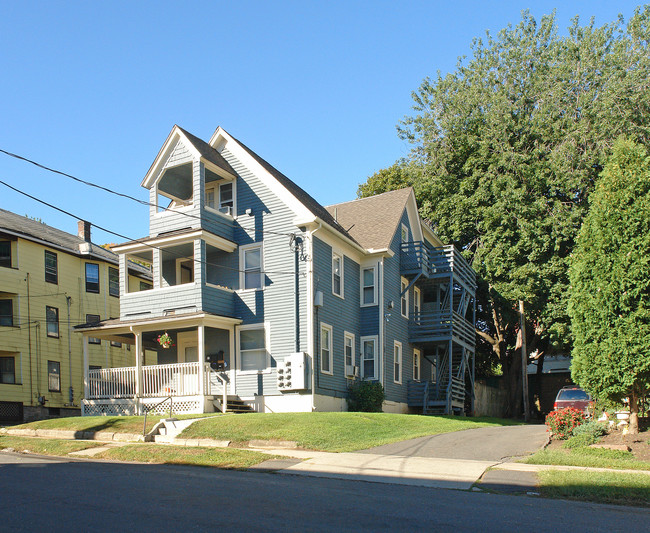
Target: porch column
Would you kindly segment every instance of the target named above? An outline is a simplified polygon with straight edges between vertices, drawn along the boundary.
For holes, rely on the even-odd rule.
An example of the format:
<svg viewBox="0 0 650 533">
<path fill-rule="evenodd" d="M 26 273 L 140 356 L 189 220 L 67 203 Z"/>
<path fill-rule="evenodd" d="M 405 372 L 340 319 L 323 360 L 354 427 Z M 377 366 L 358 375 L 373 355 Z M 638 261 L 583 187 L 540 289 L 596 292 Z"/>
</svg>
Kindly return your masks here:
<svg viewBox="0 0 650 533">
<path fill-rule="evenodd" d="M 234 325 L 232 325 L 228 328 L 229 334 L 230 365 L 230 382 L 229 387 L 232 394 L 235 394 L 236 388 L 236 377 L 237 373 L 236 371 L 238 363 L 236 355 L 235 346 L 235 335 L 236 329 Z"/>
<path fill-rule="evenodd" d="M 143 393 L 142 370 L 142 351 L 143 347 L 142 338 L 142 333 L 140 332 L 133 331 L 135 338 L 135 363 L 136 368 L 135 375 L 135 394 L 136 398 L 141 398 Z"/>
<path fill-rule="evenodd" d="M 89 366 L 88 343 L 88 337 L 84 333 L 83 338 L 83 365 L 84 394 L 84 399 L 89 399 L 89 381 L 88 376 Z"/>
<path fill-rule="evenodd" d="M 201 325 L 198 328 L 198 352 L 199 370 L 198 374 L 199 382 L 199 394 L 203 397 L 206 393 L 205 380 L 206 376 L 205 369 L 205 326 Z"/>
</svg>

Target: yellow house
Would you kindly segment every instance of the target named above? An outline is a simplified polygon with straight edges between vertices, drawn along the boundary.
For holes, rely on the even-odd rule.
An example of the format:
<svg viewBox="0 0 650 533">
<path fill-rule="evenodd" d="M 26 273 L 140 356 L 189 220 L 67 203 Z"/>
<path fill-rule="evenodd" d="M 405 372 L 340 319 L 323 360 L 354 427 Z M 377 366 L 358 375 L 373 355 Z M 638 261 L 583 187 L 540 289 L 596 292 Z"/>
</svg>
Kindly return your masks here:
<svg viewBox="0 0 650 533">
<path fill-rule="evenodd" d="M 82 323 L 92 323 L 120 315 L 120 283 L 118 255 L 91 242 L 89 222 L 79 221 L 77 235 L 67 233 L 37 221 L 0 209 L 0 421 L 18 421 L 54 416 L 79 416 L 83 390 L 83 341 L 81 336 L 73 333 L 73 326 Z M 130 345 L 110 340 L 90 339 L 88 353 L 90 369 L 133 365 L 135 357 Z M 129 290 L 133 292 L 152 288 L 151 275 L 148 269 L 131 261 L 128 265 Z"/>
</svg>

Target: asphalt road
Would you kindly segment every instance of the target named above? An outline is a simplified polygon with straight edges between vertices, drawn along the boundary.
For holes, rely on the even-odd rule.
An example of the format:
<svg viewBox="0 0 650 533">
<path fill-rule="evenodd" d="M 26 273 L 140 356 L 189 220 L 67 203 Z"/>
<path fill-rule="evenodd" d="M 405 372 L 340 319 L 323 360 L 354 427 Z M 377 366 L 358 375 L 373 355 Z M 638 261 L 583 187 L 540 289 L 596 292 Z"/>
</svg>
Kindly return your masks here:
<svg viewBox="0 0 650 533">
<path fill-rule="evenodd" d="M 484 461 L 500 461 L 512 457 L 523 456 L 536 451 L 542 447 L 546 441 L 548 436 L 545 425 L 521 425 L 517 426 L 504 426 L 480 428 L 413 439 L 377 447 L 357 453 L 365 453 L 385 455 L 396 455 L 410 457 L 425 457 L 451 459 L 462 459 Z"/>
<path fill-rule="evenodd" d="M 555 532 L 570 529 L 572 533 L 585 532 L 647 531 L 650 510 L 513 496 L 341 480 L 245 472 L 235 472 L 193 467 L 75 461 L 0 453 L 0 528 L 1 532 L 26 531 L 62 532 L 171 531 L 380 531 L 518 531 Z"/>
</svg>

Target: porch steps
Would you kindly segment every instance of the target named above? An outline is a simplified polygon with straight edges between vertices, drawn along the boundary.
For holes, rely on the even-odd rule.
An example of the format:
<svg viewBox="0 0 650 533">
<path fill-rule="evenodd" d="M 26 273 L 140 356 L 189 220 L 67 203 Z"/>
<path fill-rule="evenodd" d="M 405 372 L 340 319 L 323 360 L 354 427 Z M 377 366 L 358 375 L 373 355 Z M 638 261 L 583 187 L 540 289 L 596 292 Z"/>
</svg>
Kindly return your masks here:
<svg viewBox="0 0 650 533">
<path fill-rule="evenodd" d="M 171 442 L 187 427 L 198 419 L 189 419 L 179 420 L 172 418 L 169 419 L 164 419 L 158 422 L 147 435 L 147 439 L 156 442 Z"/>
<path fill-rule="evenodd" d="M 227 411 L 233 413 L 251 413 L 256 412 L 251 405 L 247 404 L 237 396 L 228 396 L 227 407 Z"/>
</svg>

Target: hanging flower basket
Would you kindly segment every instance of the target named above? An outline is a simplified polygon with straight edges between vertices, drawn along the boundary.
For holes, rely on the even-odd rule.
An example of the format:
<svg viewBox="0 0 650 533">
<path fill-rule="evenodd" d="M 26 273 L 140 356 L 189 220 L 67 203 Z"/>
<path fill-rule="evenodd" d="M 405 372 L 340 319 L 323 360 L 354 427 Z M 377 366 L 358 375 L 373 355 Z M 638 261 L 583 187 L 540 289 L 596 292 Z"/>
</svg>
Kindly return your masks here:
<svg viewBox="0 0 650 533">
<path fill-rule="evenodd" d="M 170 335 L 166 332 L 158 336 L 157 341 L 160 345 L 161 347 L 165 348 L 169 348 L 172 346 L 174 346 L 173 341 Z"/>
</svg>

